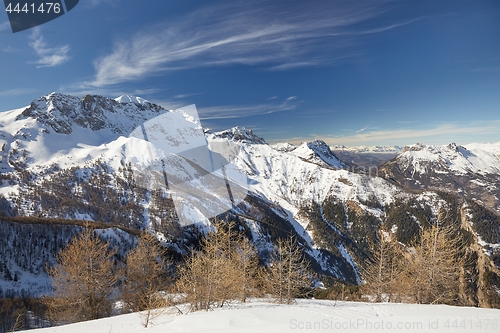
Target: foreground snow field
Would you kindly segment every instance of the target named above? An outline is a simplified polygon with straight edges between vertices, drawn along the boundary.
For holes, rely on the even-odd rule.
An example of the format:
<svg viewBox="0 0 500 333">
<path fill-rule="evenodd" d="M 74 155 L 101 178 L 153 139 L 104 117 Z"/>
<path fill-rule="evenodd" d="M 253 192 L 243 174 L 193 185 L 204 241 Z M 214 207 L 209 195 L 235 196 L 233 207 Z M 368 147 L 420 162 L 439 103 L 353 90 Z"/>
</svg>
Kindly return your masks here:
<svg viewBox="0 0 500 333">
<path fill-rule="evenodd" d="M 427 305 L 380 303 L 343 302 L 319 300 L 298 300 L 296 304 L 288 305 L 279 305 L 253 299 L 250 303 L 233 305 L 208 312 L 202 311 L 182 315 L 164 314 L 156 318 L 148 328 L 141 326 L 141 316 L 136 313 L 52 328 L 48 328 L 31 331 L 38 333 L 47 332 L 102 333 L 148 332 L 152 333 L 181 332 L 225 333 L 230 332 L 268 332 L 272 333 L 293 332 L 467 332 L 500 332 L 500 310 L 445 306 L 446 305 Z"/>
</svg>

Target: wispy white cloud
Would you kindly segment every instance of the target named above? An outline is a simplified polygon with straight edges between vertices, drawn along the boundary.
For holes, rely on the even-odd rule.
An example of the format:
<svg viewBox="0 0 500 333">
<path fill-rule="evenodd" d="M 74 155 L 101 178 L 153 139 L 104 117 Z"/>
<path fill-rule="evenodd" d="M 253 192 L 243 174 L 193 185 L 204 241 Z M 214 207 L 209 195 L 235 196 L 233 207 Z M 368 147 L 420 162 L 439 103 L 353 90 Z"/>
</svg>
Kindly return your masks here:
<svg viewBox="0 0 500 333">
<path fill-rule="evenodd" d="M 127 93 L 128 95 L 132 94 L 132 95 L 141 97 L 144 96 L 157 93 L 166 89 L 152 88 L 147 88 L 143 89 L 134 89 L 132 93 Z M 120 94 L 123 95 L 125 94 Z"/>
<path fill-rule="evenodd" d="M 423 19 L 423 17 L 419 17 L 414 19 L 403 22 L 398 23 L 383 27 L 373 28 L 375 29 L 370 29 L 363 31 L 357 33 L 361 34 L 373 34 L 387 31 L 413 23 L 419 21 Z"/>
<path fill-rule="evenodd" d="M 500 133 L 500 121 L 487 124 L 481 124 L 469 126 L 450 124 L 438 126 L 433 128 L 423 129 L 413 129 L 385 130 L 369 132 L 355 135 L 331 139 L 332 142 L 344 142 L 341 144 L 357 144 L 355 143 L 365 144 L 371 142 L 388 142 L 386 141 L 412 143 L 419 141 L 431 141 L 438 144 L 449 143 L 450 140 L 455 141 L 462 141 L 465 139 L 470 140 L 472 136 L 476 135 L 480 136 L 496 134 Z"/>
<path fill-rule="evenodd" d="M 434 144 L 445 144 L 455 142 L 462 144 L 470 143 L 475 140 L 496 142 L 500 140 L 500 120 L 495 121 L 481 122 L 467 125 L 459 124 L 447 124 L 426 128 L 416 128 L 385 130 L 364 131 L 352 135 L 340 136 L 331 136 L 317 135 L 309 137 L 285 139 L 281 140 L 293 143 L 299 143 L 305 141 L 310 141 L 316 139 L 320 139 L 331 145 L 345 145 L 349 146 L 364 145 L 381 145 L 385 144 L 394 145 L 404 145 L 418 142 Z"/>
<path fill-rule="evenodd" d="M 194 104 L 189 102 L 185 102 L 181 100 L 171 99 L 149 99 L 149 101 L 158 105 L 159 105 L 168 110 L 173 110 L 181 108 L 187 105 Z"/>
<path fill-rule="evenodd" d="M 290 111 L 295 109 L 301 101 L 298 101 L 296 96 L 292 96 L 287 98 L 280 103 L 265 103 L 254 105 L 230 105 L 207 107 L 199 108 L 200 120 L 220 119 L 237 118 L 241 118 L 258 115 L 269 114 L 277 112 Z"/>
<path fill-rule="evenodd" d="M 317 61 L 301 61 L 299 62 L 293 62 L 285 63 L 274 66 L 273 66 L 269 69 L 273 70 L 287 70 L 300 67 L 316 66 L 321 62 Z"/>
<path fill-rule="evenodd" d="M 500 72 L 500 66 L 488 66 L 486 67 L 482 67 L 473 69 L 471 72 L 477 72 L 475 73 L 486 72 Z"/>
<path fill-rule="evenodd" d="M 40 32 L 40 28 L 35 28 L 29 38 L 33 41 L 28 44 L 35 50 L 40 59 L 31 63 L 38 64 L 37 68 L 46 67 L 52 67 L 60 65 L 68 61 L 69 59 L 68 53 L 70 49 L 69 45 L 66 45 L 54 47 L 49 47 Z"/>
<path fill-rule="evenodd" d="M 6 53 L 23 52 L 19 49 L 17 49 L 9 45 L 5 47 L 1 50 Z"/>
<path fill-rule="evenodd" d="M 195 96 L 203 94 L 202 92 L 198 92 L 200 93 L 195 93 L 179 94 L 174 96 L 174 98 L 179 99 L 183 99 L 189 97 Z"/>
<path fill-rule="evenodd" d="M 261 1 L 256 4 L 228 4 L 203 8 L 175 22 L 151 27 L 125 39 L 115 42 L 112 52 L 94 61 L 96 73 L 94 79 L 83 84 L 89 86 L 100 87 L 138 80 L 146 77 L 180 69 L 233 64 L 264 65 L 269 69 L 280 70 L 333 63 L 353 57 L 353 52 L 350 48 L 353 44 L 352 36 L 384 32 L 410 23 L 415 20 L 394 24 L 389 26 L 364 29 L 358 25 L 384 12 L 380 6 L 384 2 L 339 2 L 323 1 L 311 6 L 305 1 L 290 2 L 287 6 L 279 5 L 273 1 Z"/>
</svg>

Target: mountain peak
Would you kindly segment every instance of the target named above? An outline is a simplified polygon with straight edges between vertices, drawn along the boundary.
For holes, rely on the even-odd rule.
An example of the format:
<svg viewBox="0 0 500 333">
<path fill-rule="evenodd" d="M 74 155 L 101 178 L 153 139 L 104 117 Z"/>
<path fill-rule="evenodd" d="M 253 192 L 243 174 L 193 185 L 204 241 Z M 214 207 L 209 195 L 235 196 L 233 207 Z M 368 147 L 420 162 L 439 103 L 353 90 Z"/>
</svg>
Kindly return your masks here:
<svg viewBox="0 0 500 333">
<path fill-rule="evenodd" d="M 18 115 L 17 119 L 33 118 L 44 125 L 51 127 L 56 133 L 65 134 L 71 134 L 75 125 L 84 128 L 89 128 L 94 131 L 98 131 L 104 129 L 110 129 L 113 133 L 124 134 L 128 133 L 141 123 L 157 115 L 162 112 L 167 112 L 162 107 L 151 103 L 139 97 L 134 97 L 129 96 L 129 102 L 122 102 L 98 95 L 85 95 L 81 100 L 79 97 L 53 92 L 33 101 L 22 113 Z M 119 100 L 125 101 L 127 99 L 123 98 Z"/>
<path fill-rule="evenodd" d="M 119 103 L 132 103 L 141 105 L 146 103 L 150 103 L 150 102 L 142 98 L 137 96 L 127 95 L 122 95 L 114 99 L 116 101 Z"/>
<path fill-rule="evenodd" d="M 405 146 L 402 151 L 402 153 L 408 152 L 411 151 L 420 151 L 424 149 L 429 146 L 427 146 L 425 145 L 420 143 L 416 143 L 416 144 Z"/>
<path fill-rule="evenodd" d="M 433 154 L 437 154 L 448 153 L 446 154 L 455 153 L 460 153 L 467 150 L 466 148 L 453 142 L 447 145 L 440 146 L 434 145 L 429 145 L 418 143 L 404 147 L 402 153 L 412 152 L 425 151 L 429 152 Z"/>
<path fill-rule="evenodd" d="M 317 140 L 310 142 L 303 142 L 300 146 L 295 149 L 291 151 L 294 155 L 313 163 L 325 166 L 333 167 L 339 169 L 343 167 L 344 163 L 331 151 L 329 146 L 325 142 L 321 140 Z"/>
<path fill-rule="evenodd" d="M 427 174 L 430 170 L 443 173 L 450 172 L 456 174 L 465 175 L 469 173 L 488 174 L 497 174 L 500 170 L 498 157 L 494 145 L 488 144 L 479 145 L 474 144 L 463 146 L 452 143 L 445 145 L 426 145 L 418 143 L 404 148 L 403 152 L 395 158 L 397 163 L 401 164 L 403 169 L 408 168 L 414 169 L 420 174 Z"/>
<path fill-rule="evenodd" d="M 330 152 L 331 153 L 330 147 L 323 141 L 318 139 L 314 140 L 314 141 L 307 143 L 307 146 L 311 149 L 315 150 L 316 151 L 320 151 L 326 153 Z"/>
<path fill-rule="evenodd" d="M 459 147 L 461 146 L 457 146 L 457 144 L 453 142 L 454 143 L 451 143 L 446 147 L 450 150 L 459 152 L 457 151 L 459 151 Z"/>
<path fill-rule="evenodd" d="M 227 139 L 232 141 L 236 141 L 244 143 L 257 144 L 265 144 L 267 145 L 266 141 L 262 138 L 255 135 L 251 129 L 246 129 L 245 127 L 237 126 L 232 128 L 224 130 L 225 131 L 215 132 L 213 135 L 216 137 Z"/>
</svg>

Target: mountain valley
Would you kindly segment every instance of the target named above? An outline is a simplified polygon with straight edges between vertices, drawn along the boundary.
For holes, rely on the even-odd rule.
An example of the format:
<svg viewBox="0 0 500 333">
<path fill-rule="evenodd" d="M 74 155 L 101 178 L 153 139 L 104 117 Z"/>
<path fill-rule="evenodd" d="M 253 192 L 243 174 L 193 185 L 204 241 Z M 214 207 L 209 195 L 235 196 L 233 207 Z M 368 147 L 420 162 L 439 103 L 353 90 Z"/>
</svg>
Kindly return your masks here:
<svg viewBox="0 0 500 333">
<path fill-rule="evenodd" d="M 500 273 L 500 143 L 438 146 L 415 145 L 399 150 L 390 148 L 365 152 L 331 148 L 320 140 L 295 146 L 288 144 L 269 145 L 249 129 L 238 127 L 219 132 L 204 128 L 189 111 L 168 110 L 140 98 L 123 96 L 115 100 L 100 96 L 77 97 L 53 93 L 33 101 L 26 107 L 0 114 L 0 208 L 4 221 L 0 223 L 0 235 L 6 242 L 1 244 L 0 286 L 3 297 L 27 294 L 37 296 L 50 292 L 50 282 L 44 268 L 46 263 L 53 264 L 55 255 L 81 227 L 82 220 L 98 223 L 101 236 L 120 249 L 120 256 L 124 256 L 135 244 L 133 231 L 150 230 L 178 261 L 188 254 L 213 218 L 235 220 L 257 248 L 263 261 L 279 238 L 294 235 L 321 281 L 326 285 L 336 281 L 357 285 L 363 282 L 363 265 L 372 258 L 382 229 L 410 248 L 424 227 L 440 222 L 452 224 L 468 235 L 467 255 L 474 258 L 468 276 L 468 293 L 470 306 L 499 307 Z M 180 147 L 191 140 L 205 140 L 208 146 L 226 145 L 233 155 L 226 160 L 228 173 L 230 165 L 244 175 L 244 181 L 232 185 L 231 202 L 217 190 L 210 190 L 202 172 L 177 155 L 151 149 L 151 131 L 149 141 L 130 134 L 149 122 L 153 126 L 159 117 L 167 117 L 176 123 L 161 133 L 170 140 L 169 147 Z M 196 176 L 190 179 L 191 192 L 175 186 L 176 177 L 192 167 Z M 188 202 L 193 224 L 185 225 L 176 204 L 181 199 Z M 150 167 L 153 155 L 164 161 L 163 170 Z M 215 215 L 207 216 L 211 204 L 227 207 Z M 375 175 L 368 167 L 373 163 L 377 170 Z M 352 156 L 366 153 L 364 160 Z M 162 178 L 169 178 L 167 188 Z"/>
</svg>

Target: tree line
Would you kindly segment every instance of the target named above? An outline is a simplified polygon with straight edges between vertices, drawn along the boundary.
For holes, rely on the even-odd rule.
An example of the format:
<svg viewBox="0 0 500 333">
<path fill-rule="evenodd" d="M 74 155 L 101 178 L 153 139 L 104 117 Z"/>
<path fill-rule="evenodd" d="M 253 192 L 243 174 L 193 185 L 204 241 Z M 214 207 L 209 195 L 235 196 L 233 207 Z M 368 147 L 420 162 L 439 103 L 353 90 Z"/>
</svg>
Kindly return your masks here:
<svg viewBox="0 0 500 333">
<path fill-rule="evenodd" d="M 315 298 L 382 301 L 416 303 L 437 303 L 454 305 L 488 307 L 500 307 L 500 294 L 497 289 L 500 284 L 500 272 L 497 268 L 500 256 L 496 248 L 478 245 L 478 237 L 489 239 L 490 234 L 494 244 L 499 229 L 496 224 L 497 216 L 470 202 L 460 202 L 457 198 L 446 193 L 437 193 L 446 204 L 436 215 L 429 206 L 420 204 L 414 200 L 398 201 L 384 207 L 383 215 L 380 219 L 361 211 L 357 214 L 355 205 L 344 204 L 331 197 L 320 203 L 302 207 L 301 212 L 310 222 L 308 227 L 312 234 L 313 241 L 325 248 L 331 249 L 343 245 L 353 258 L 362 278 L 361 284 L 347 280 L 329 279 L 327 288 L 315 291 Z"/>
<path fill-rule="evenodd" d="M 139 312 L 146 328 L 157 315 L 168 308 L 176 308 L 176 304 L 189 304 L 188 311 L 208 310 L 234 302 L 245 302 L 250 297 L 267 296 L 280 303 L 290 303 L 311 289 L 311 273 L 304 256 L 293 237 L 283 238 L 278 241 L 274 251 L 264 261 L 259 255 L 257 250 L 233 222 L 216 221 L 211 230 L 202 238 L 199 248 L 193 250 L 185 261 L 175 265 L 165 254 L 165 250 L 151 233 L 144 232 L 139 237 L 138 245 L 128 253 L 120 265 L 114 258 L 117 250 L 112 248 L 95 234 L 91 228 L 87 228 L 80 233 L 56 256 L 57 264 L 47 269 L 53 285 L 53 295 L 43 297 L 42 301 L 47 308 L 47 316 L 53 324 L 63 324 L 106 317 L 118 313 Z M 122 304 L 121 308 L 116 308 L 116 304 Z"/>
<path fill-rule="evenodd" d="M 407 245 L 398 242 L 396 237 L 391 232 L 381 229 L 379 233 L 379 242 L 374 252 L 372 259 L 365 264 L 363 271 L 366 283 L 361 288 L 361 292 L 375 301 L 386 301 L 428 304 L 444 304 L 466 306 L 475 306 L 498 307 L 499 295 L 487 298 L 490 289 L 494 289 L 494 285 L 483 282 L 489 273 L 481 268 L 477 253 L 471 247 L 472 241 L 470 232 L 462 229 L 458 223 L 450 223 L 450 213 L 441 212 L 435 222 L 422 229 L 418 236 Z"/>
</svg>

